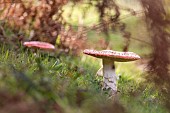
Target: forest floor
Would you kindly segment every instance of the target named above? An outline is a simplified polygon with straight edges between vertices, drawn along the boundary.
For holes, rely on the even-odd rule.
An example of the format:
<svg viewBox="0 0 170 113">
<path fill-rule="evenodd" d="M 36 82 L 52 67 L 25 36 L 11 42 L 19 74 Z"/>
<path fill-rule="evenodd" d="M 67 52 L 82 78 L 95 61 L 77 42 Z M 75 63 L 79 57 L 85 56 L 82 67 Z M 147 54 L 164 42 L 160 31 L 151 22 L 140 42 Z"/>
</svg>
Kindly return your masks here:
<svg viewBox="0 0 170 113">
<path fill-rule="evenodd" d="M 146 74 L 143 70 L 143 67 L 140 67 L 141 61 L 126 63 L 116 63 L 116 73 L 122 76 L 121 77 L 118 82 L 118 100 L 113 102 L 110 98 L 107 91 L 102 91 L 102 78 L 95 75 L 100 66 L 101 60 L 97 59 L 81 54 L 77 56 L 62 54 L 59 56 L 56 55 L 52 56 L 50 54 L 37 51 L 36 52 L 26 48 L 20 47 L 17 51 L 8 45 L 2 44 L 0 48 L 0 113 L 41 113 L 45 112 L 50 113 L 56 112 L 61 113 L 109 113 L 113 112 L 120 113 L 126 112 L 133 113 L 164 113 L 168 112 L 163 106 L 162 97 L 160 92 L 156 90 L 153 84 L 146 82 L 145 78 Z"/>
</svg>

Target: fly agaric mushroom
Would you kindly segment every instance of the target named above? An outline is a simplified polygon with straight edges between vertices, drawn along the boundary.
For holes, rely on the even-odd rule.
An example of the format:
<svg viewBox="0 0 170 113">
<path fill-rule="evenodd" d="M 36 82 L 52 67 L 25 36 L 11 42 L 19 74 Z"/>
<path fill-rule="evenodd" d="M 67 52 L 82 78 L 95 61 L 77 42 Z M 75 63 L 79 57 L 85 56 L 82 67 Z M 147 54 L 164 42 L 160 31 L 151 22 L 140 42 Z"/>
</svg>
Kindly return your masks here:
<svg viewBox="0 0 170 113">
<path fill-rule="evenodd" d="M 117 83 L 118 77 L 115 72 L 115 66 L 114 61 L 121 62 L 125 62 L 132 61 L 140 59 L 140 56 L 132 52 L 121 52 L 109 50 L 105 50 L 99 51 L 86 49 L 82 52 L 85 54 L 95 57 L 100 58 L 102 59 L 103 69 L 103 78 L 104 82 L 103 87 L 105 89 L 111 89 L 112 94 L 116 94 L 117 90 Z"/>
<path fill-rule="evenodd" d="M 30 41 L 28 42 L 24 42 L 23 45 L 29 47 L 33 47 L 47 50 L 54 50 L 55 48 L 55 46 L 51 44 L 46 42 L 34 41 Z"/>
</svg>

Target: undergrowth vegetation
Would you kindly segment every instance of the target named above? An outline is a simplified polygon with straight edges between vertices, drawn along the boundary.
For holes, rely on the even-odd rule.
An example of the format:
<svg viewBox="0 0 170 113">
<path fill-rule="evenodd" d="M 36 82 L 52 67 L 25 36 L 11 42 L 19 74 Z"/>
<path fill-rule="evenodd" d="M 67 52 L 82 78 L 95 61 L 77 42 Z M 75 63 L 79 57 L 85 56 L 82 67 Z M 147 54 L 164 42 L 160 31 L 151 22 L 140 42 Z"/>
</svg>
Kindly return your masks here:
<svg viewBox="0 0 170 113">
<path fill-rule="evenodd" d="M 10 111 L 19 112 L 23 109 L 27 112 L 31 112 L 30 106 L 36 106 L 35 110 L 42 113 L 42 112 L 77 113 L 75 112 L 84 113 L 109 113 L 113 112 L 120 113 L 126 112 L 133 113 L 139 112 L 137 113 L 164 113 L 166 112 L 165 108 L 161 107 L 163 104 L 162 100 L 161 93 L 154 89 L 153 85 L 146 83 L 142 76 L 145 76 L 139 68 L 135 68 L 135 63 L 116 63 L 117 70 L 117 74 L 121 75 L 119 80 L 118 87 L 119 90 L 118 95 L 118 101 L 112 102 L 107 92 L 101 90 L 102 84 L 100 77 L 95 76 L 97 71 L 100 67 L 100 60 L 96 60 L 90 57 L 81 54 L 79 57 L 75 56 L 68 56 L 55 54 L 45 53 L 39 50 L 35 51 L 22 47 L 17 51 L 10 47 L 4 44 L 2 44 L 0 48 L 0 93 L 1 111 L 7 109 L 6 112 Z M 17 104 L 17 102 L 22 102 L 22 106 L 16 106 L 21 108 L 16 110 L 12 107 L 9 107 L 11 103 Z M 24 109 L 24 104 L 30 104 Z M 8 95 L 4 100 L 4 93 Z"/>
</svg>

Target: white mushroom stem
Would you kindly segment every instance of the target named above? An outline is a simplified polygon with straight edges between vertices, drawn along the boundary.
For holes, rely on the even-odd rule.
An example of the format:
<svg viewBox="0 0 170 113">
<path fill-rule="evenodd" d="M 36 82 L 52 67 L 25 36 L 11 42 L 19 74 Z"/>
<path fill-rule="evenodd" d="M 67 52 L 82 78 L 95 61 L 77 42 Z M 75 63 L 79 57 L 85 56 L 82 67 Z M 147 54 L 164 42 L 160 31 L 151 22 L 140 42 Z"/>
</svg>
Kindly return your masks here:
<svg viewBox="0 0 170 113">
<path fill-rule="evenodd" d="M 115 68 L 114 61 L 109 59 L 102 59 L 103 63 L 103 77 L 104 81 L 103 79 L 104 83 L 103 88 L 106 89 L 110 89 L 113 95 L 114 94 L 117 92 L 117 82 L 118 78 L 115 72 Z"/>
</svg>

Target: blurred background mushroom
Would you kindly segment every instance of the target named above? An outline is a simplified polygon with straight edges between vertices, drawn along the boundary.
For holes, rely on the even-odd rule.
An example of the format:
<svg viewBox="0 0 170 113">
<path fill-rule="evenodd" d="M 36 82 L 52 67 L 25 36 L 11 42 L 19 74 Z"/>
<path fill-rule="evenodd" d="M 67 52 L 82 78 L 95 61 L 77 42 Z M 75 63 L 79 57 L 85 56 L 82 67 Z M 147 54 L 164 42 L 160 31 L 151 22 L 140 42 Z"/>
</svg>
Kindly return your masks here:
<svg viewBox="0 0 170 113">
<path fill-rule="evenodd" d="M 30 41 L 28 42 L 24 42 L 23 45 L 27 47 L 37 48 L 47 50 L 55 50 L 55 46 L 51 44 L 46 42 L 34 41 Z"/>
</svg>

